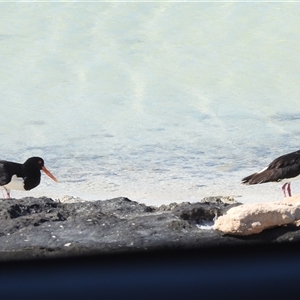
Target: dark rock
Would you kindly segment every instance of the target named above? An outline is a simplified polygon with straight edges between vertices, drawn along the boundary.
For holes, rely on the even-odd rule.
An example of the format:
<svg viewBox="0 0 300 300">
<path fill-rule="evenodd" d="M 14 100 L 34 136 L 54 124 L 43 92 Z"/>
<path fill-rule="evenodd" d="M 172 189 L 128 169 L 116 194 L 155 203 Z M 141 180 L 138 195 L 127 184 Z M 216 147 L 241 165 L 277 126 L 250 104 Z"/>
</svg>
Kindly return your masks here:
<svg viewBox="0 0 300 300">
<path fill-rule="evenodd" d="M 22 199 L 0 200 L 0 260 L 40 257 L 48 257 L 69 255 L 99 253 L 126 252 L 139 250 L 199 248 L 216 245 L 232 245 L 250 243 L 266 243 L 272 241 L 285 241 L 300 240 L 299 228 L 287 226 L 266 231 L 253 237 L 238 238 L 229 236 L 223 236 L 212 229 L 203 229 L 199 225 L 208 222 L 213 223 L 214 218 L 222 214 L 229 208 L 239 203 L 223 202 L 221 197 L 215 197 L 211 200 L 205 199 L 198 203 L 183 202 L 178 204 L 174 203 L 157 207 L 147 206 L 123 197 L 102 201 L 92 201 L 69 203 L 60 203 L 48 198 L 34 198 L 28 197 Z"/>
</svg>

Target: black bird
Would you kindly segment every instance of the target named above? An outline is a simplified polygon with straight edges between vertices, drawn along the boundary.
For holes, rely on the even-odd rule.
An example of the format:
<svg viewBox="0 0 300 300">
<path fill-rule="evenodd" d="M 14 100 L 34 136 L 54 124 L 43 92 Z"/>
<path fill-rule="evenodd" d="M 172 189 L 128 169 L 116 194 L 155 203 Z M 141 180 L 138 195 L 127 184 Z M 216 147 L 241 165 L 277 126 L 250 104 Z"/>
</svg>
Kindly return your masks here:
<svg viewBox="0 0 300 300">
<path fill-rule="evenodd" d="M 282 187 L 283 194 L 286 198 L 286 195 L 291 196 L 291 181 L 300 179 L 300 150 L 284 155 L 280 156 L 270 163 L 269 166 L 258 172 L 248 176 L 242 179 L 242 183 L 251 185 L 254 184 L 259 184 L 269 182 L 280 182 L 284 183 Z"/>
<path fill-rule="evenodd" d="M 0 160 L 0 185 L 5 189 L 7 198 L 10 198 L 10 190 L 30 190 L 34 188 L 39 185 L 41 176 L 40 170 L 42 170 L 51 178 L 55 181 L 58 182 L 56 178 L 48 171 L 44 165 L 44 160 L 39 157 L 32 157 L 28 159 L 23 164 L 19 163 L 2 160 Z"/>
</svg>

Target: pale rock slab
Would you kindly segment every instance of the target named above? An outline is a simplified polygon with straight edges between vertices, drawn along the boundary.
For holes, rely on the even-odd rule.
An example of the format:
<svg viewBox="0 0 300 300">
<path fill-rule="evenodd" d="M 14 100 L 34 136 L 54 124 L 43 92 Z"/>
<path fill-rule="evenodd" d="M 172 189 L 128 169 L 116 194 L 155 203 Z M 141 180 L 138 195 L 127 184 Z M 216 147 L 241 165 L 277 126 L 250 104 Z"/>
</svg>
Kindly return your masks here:
<svg viewBox="0 0 300 300">
<path fill-rule="evenodd" d="M 284 198 L 283 202 L 288 204 L 292 204 L 297 206 L 300 207 L 300 195 L 297 195 L 293 196 Z M 300 226 L 300 220 L 297 220 L 293 223 L 298 227 Z"/>
<path fill-rule="evenodd" d="M 244 236 L 248 235 L 257 234 L 266 229 L 278 226 L 294 223 L 298 220 L 300 220 L 300 206 L 287 203 L 288 202 L 275 202 L 257 203 L 245 204 L 229 209 L 225 215 L 219 217 L 216 221 L 213 227 L 216 230 L 224 234 Z M 300 198 L 296 201 L 300 202 Z"/>
</svg>

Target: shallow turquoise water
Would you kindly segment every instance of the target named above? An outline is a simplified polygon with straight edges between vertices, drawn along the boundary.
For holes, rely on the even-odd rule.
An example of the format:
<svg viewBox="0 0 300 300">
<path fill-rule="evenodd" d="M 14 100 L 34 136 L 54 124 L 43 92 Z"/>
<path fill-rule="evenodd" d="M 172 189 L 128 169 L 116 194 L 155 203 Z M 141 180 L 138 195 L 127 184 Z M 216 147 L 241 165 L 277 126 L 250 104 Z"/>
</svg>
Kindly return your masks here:
<svg viewBox="0 0 300 300">
<path fill-rule="evenodd" d="M 66 194 L 91 199 L 101 199 L 123 196 L 139 201 L 158 204 L 175 201 L 195 201 L 210 195 L 232 195 L 244 202 L 281 199 L 280 185 L 268 185 L 245 187 L 240 185 L 241 178 L 263 167 L 278 156 L 299 149 L 298 141 L 300 118 L 299 94 L 300 32 L 300 3 L 71 3 L 41 3 L 1 3 L 0 18 L 0 86 L 2 153 L 1 159 L 24 161 L 29 157 L 39 155 L 45 159 L 46 165 L 60 181 L 58 185 L 45 178 L 40 186 L 25 195 L 60 197 Z M 293 183 L 295 192 L 300 191 L 300 184 Z M 13 196 L 22 197 L 24 193 L 14 191 Z"/>
</svg>

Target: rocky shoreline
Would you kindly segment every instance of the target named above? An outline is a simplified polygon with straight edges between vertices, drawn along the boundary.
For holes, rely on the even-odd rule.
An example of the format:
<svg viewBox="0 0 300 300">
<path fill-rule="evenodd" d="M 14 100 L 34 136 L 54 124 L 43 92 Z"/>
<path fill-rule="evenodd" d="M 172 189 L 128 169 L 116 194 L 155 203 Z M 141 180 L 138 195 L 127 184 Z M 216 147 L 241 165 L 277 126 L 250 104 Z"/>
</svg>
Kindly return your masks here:
<svg viewBox="0 0 300 300">
<path fill-rule="evenodd" d="M 139 251 L 204 248 L 216 246 L 237 245 L 260 243 L 300 241 L 300 228 L 290 225 L 278 227 L 266 230 L 257 235 L 238 237 L 227 235 L 223 235 L 206 224 L 212 224 L 215 219 L 231 208 L 241 204 L 225 197 L 208 197 L 196 203 L 182 202 L 157 207 L 149 206 L 122 197 L 108 200 L 90 201 L 81 201 L 77 199 L 66 199 L 60 203 L 49 198 L 36 198 L 29 197 L 21 199 L 0 200 L 0 261 L 10 260 L 98 254 L 107 253 L 119 253 Z"/>
</svg>

